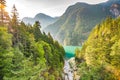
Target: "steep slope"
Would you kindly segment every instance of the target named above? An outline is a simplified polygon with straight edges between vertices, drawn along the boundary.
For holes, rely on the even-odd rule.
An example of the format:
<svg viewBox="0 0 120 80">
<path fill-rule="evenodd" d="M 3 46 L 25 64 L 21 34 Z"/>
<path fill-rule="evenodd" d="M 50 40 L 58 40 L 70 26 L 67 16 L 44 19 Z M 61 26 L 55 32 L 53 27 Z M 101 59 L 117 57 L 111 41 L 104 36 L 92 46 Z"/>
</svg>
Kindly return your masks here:
<svg viewBox="0 0 120 80">
<path fill-rule="evenodd" d="M 64 63 L 64 55 L 65 53 L 63 48 L 56 40 L 55 42 L 49 33 L 47 36 L 44 32 L 44 34 L 40 31 L 38 22 L 37 21 L 35 25 L 31 27 L 26 25 L 23 23 L 19 23 L 19 26 L 11 26 L 13 24 L 10 24 L 11 27 L 11 30 L 7 29 L 7 26 L 1 26 L 0 24 L 0 80 L 62 80 L 62 76 Z"/>
<path fill-rule="evenodd" d="M 76 4 L 69 7 L 68 8 L 64 14 L 59 18 L 59 20 L 45 28 L 44 30 L 47 32 L 51 32 L 51 33 L 54 37 L 56 39 L 64 45 L 82 45 L 82 43 L 86 40 L 88 36 L 90 31 L 92 30 L 93 26 L 94 26 L 99 23 L 103 20 L 108 16 L 114 16 L 114 13 L 111 12 L 112 11 L 114 12 L 114 10 L 111 10 L 112 3 L 114 2 L 110 1 L 109 1 L 103 4 L 100 4 L 92 5 L 84 3 L 76 3 Z"/>
<path fill-rule="evenodd" d="M 108 0 L 108 1 L 104 3 L 99 3 L 105 6 L 109 6 L 115 3 L 120 3 L 120 0 Z"/>
<path fill-rule="evenodd" d="M 42 13 L 37 14 L 34 18 L 27 17 L 24 17 L 22 21 L 26 23 L 27 24 L 31 24 L 32 26 L 35 22 L 36 21 L 40 21 L 42 28 L 44 28 L 49 25 L 57 21 L 58 19 L 58 17 L 56 17 L 54 18 L 49 16 Z"/>
<path fill-rule="evenodd" d="M 116 19 L 115 20 L 111 18 L 107 18 L 102 24 L 96 26 L 91 33 L 89 37 L 83 46 L 79 54 L 79 51 L 76 51 L 76 59 L 78 63 L 78 73 L 81 77 L 81 79 L 80 80 L 112 80 L 120 80 L 120 17 Z"/>
</svg>

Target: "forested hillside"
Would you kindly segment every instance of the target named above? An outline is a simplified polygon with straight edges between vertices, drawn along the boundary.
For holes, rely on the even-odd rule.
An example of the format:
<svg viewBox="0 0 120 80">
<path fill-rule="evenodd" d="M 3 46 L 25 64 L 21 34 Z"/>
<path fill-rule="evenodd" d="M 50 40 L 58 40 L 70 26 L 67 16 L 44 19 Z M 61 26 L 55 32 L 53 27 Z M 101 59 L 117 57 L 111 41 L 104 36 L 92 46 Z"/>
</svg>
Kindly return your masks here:
<svg viewBox="0 0 120 80">
<path fill-rule="evenodd" d="M 120 80 L 120 17 L 116 19 L 113 19 L 109 17 L 110 18 L 108 18 L 100 24 L 95 27 L 92 31 L 89 37 L 83 46 L 81 51 L 77 50 L 76 51 L 76 58 L 78 66 L 78 71 L 77 71 L 81 78 L 81 80 Z"/>
<path fill-rule="evenodd" d="M 66 11 L 55 23 L 50 25 L 44 29 L 47 32 L 51 32 L 51 33 L 55 39 L 60 40 L 58 41 L 64 45 L 82 45 L 86 39 L 87 39 L 89 34 L 95 25 L 99 24 L 102 21 L 107 17 L 109 16 L 114 17 L 116 17 L 120 15 L 120 3 L 119 5 L 120 0 L 111 0 L 107 1 L 108 2 L 93 5 L 85 3 L 83 3 L 79 2 L 74 5 L 68 7 Z"/>
<path fill-rule="evenodd" d="M 16 8 L 14 4 L 12 11 L 12 16 L 9 17 L 7 12 L 5 12 L 6 2 L 5 0 L 1 0 L 0 3 L 2 5 L 0 13 L 0 80 L 61 80 L 62 78 L 62 71 L 64 64 L 64 59 L 63 61 L 64 53 L 65 53 L 63 47 L 56 41 L 54 41 L 49 32 L 47 36 L 44 32 L 42 34 L 40 30 L 41 27 L 39 21 L 38 22 L 37 20 L 33 26 L 29 25 L 25 25 L 25 23 L 19 21 L 18 17 L 18 13 Z"/>
</svg>

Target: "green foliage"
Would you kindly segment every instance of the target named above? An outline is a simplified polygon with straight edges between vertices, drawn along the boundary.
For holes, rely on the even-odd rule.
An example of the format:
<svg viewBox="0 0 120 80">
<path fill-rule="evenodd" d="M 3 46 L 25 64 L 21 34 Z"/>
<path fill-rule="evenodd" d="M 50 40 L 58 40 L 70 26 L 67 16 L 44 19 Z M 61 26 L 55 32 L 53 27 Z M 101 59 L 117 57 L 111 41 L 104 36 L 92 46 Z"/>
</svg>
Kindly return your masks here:
<svg viewBox="0 0 120 80">
<path fill-rule="evenodd" d="M 76 53 L 76 58 L 78 58 L 79 68 L 78 66 L 79 70 L 78 71 L 81 76 L 81 80 L 119 80 L 120 78 L 120 38 L 120 22 L 120 18 L 114 19 L 113 19 L 109 17 L 106 20 L 99 25 L 96 26 L 91 33 L 88 39 L 83 46 L 81 51 L 79 53 L 78 49 Z M 80 62 L 81 58 L 83 61 L 84 62 Z M 86 65 L 83 65 L 84 64 Z"/>
<path fill-rule="evenodd" d="M 58 21 L 55 22 L 55 23 L 48 26 L 44 29 L 47 32 L 51 32 L 52 35 L 60 41 L 58 42 L 60 42 L 65 45 L 71 45 L 75 46 L 79 45 L 81 46 L 83 42 L 87 39 L 90 32 L 95 25 L 99 23 L 109 15 L 111 15 L 110 11 L 109 11 L 108 7 L 104 7 L 104 8 L 100 5 L 99 4 L 93 5 L 91 5 L 83 3 L 76 3 L 76 4 L 69 7 L 68 8 L 64 14 L 60 17 Z"/>
<path fill-rule="evenodd" d="M 64 63 L 64 59 L 63 58 L 65 53 L 63 47 L 56 41 L 54 41 L 50 33 L 47 36 L 46 34 L 41 32 L 40 28 L 41 28 L 39 21 L 38 22 L 37 20 L 33 26 L 29 25 L 25 25 L 22 21 L 21 24 L 18 19 L 18 14 L 16 8 L 14 4 L 12 12 L 12 17 L 9 21 L 9 25 L 8 23 L 4 23 L 5 20 L 2 18 L 5 17 L 2 11 L 0 12 L 1 16 L 0 21 L 0 80 L 55 80 L 62 79 L 62 75 L 61 77 L 63 71 L 62 71 Z M 4 0 L 0 0 L 0 4 L 1 10 L 5 11 L 4 10 L 6 1 Z M 6 17 L 5 19 L 7 19 Z"/>
<path fill-rule="evenodd" d="M 40 26 L 39 22 L 36 22 L 34 26 L 26 25 L 22 22 L 17 25 L 10 24 L 11 28 L 10 29 L 12 30 L 7 29 L 7 25 L 6 27 L 0 27 L 0 80 L 55 80 L 62 79 L 62 75 L 61 77 L 63 67 L 64 65 L 64 60 L 63 58 L 65 53 L 63 48 L 58 42 L 53 40 L 50 33 L 47 36 L 44 32 L 44 35 L 40 30 Z"/>
<path fill-rule="evenodd" d="M 18 19 L 18 13 L 15 5 L 13 5 L 12 14 L 11 24 L 13 27 L 17 26 L 19 22 Z"/>
<path fill-rule="evenodd" d="M 12 62 L 13 54 L 11 44 L 12 46 L 12 42 L 11 38 L 12 40 L 12 35 L 7 33 L 7 29 L 3 27 L 0 27 L 0 79 L 2 80 L 4 76 L 6 76 L 11 72 L 9 72 L 11 68 L 12 64 Z"/>
</svg>

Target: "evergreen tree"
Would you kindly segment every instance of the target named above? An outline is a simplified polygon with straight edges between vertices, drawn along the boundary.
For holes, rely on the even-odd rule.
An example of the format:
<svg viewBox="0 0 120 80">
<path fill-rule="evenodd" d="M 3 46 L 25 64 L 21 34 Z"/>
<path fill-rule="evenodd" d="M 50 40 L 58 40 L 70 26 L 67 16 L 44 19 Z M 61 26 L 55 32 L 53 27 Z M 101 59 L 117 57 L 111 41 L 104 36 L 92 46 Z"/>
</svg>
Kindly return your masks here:
<svg viewBox="0 0 120 80">
<path fill-rule="evenodd" d="M 15 5 L 13 5 L 12 12 L 11 21 L 9 26 L 9 30 L 13 35 L 13 46 L 15 46 L 18 42 L 19 44 L 20 39 L 20 35 L 19 26 L 18 13 Z"/>
<path fill-rule="evenodd" d="M 40 30 L 41 26 L 40 27 L 40 22 L 38 21 L 36 21 L 33 27 L 33 33 L 36 41 L 39 41 L 42 36 L 42 34 Z"/>
<path fill-rule="evenodd" d="M 48 39 L 49 37 L 48 42 L 52 44 L 54 43 L 54 41 L 50 33 L 48 33 Z"/>
<path fill-rule="evenodd" d="M 12 35 L 7 33 L 7 28 L 5 28 L 1 27 L 0 30 L 0 80 L 4 80 L 2 79 L 10 73 L 10 72 L 12 60 L 13 54 L 11 44 L 12 41 L 11 40 Z"/>
<path fill-rule="evenodd" d="M 47 36 L 44 32 L 44 34 L 41 33 L 40 28 L 41 27 L 39 21 L 36 21 L 35 25 L 33 26 L 29 25 L 25 25 L 23 22 L 19 23 L 18 17 L 18 13 L 16 8 L 15 5 L 13 6 L 12 13 L 11 21 L 8 26 L 8 28 L 3 25 L 7 26 L 6 25 L 7 19 L 4 15 L 5 15 L 9 14 L 3 10 L 6 7 L 5 2 L 6 4 L 5 0 L 0 0 L 0 6 L 1 10 L 0 15 L 0 22 L 1 22 L 0 26 L 3 26 L 3 27 L 0 27 L 0 80 L 56 80 L 60 79 L 61 80 L 62 78 L 61 76 L 64 63 L 63 59 L 64 51 L 63 47 L 59 45 L 59 43 L 54 41 L 50 33 Z M 4 13 L 4 14 L 1 13 L 5 12 Z"/>
<path fill-rule="evenodd" d="M 5 10 L 6 6 L 6 1 L 4 0 L 0 0 L 0 25 L 8 24 L 9 20 L 9 18 L 8 14 Z"/>
<path fill-rule="evenodd" d="M 13 5 L 12 12 L 12 19 L 11 20 L 12 26 L 17 26 L 19 23 L 18 17 L 19 19 L 17 9 L 15 5 Z"/>
<path fill-rule="evenodd" d="M 105 20 L 105 21 L 95 27 L 88 38 L 88 39 L 85 43 L 80 51 L 76 51 L 76 57 L 78 60 L 76 61 L 80 64 L 76 65 L 78 66 L 78 72 L 81 78 L 80 80 L 120 80 L 120 46 L 120 25 L 119 27 L 120 22 L 120 18 L 113 19 L 109 17 Z"/>
</svg>

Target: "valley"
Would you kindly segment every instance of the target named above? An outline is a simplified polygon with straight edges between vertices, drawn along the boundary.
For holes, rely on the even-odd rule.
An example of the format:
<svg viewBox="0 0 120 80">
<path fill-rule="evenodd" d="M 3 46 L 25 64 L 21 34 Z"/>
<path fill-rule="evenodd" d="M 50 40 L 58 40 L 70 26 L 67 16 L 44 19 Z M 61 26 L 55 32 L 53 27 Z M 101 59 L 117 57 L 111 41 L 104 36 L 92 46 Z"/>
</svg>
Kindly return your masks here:
<svg viewBox="0 0 120 80">
<path fill-rule="evenodd" d="M 52 0 L 46 3 L 46 0 L 40 0 L 32 1 L 25 0 L 21 3 L 21 1 L 16 1 L 17 3 L 13 5 L 11 13 L 6 10 L 6 3 L 10 1 L 6 0 L 0 0 L 0 80 L 120 80 L 120 0 L 108 0 L 100 3 L 99 1 L 95 4 L 90 4 L 86 2 L 75 2 L 75 4 L 70 5 L 66 9 L 63 14 L 58 17 L 52 17 L 44 13 L 55 14 L 53 15 L 61 13 L 59 10 L 63 11 L 63 10 L 69 2 L 64 4 L 62 3 L 66 1 L 61 2 Z M 25 17 L 20 20 L 18 12 L 24 9 L 31 12 L 26 14 L 33 14 L 37 9 L 39 13 L 32 17 Z M 27 5 L 22 6 L 18 4 L 26 4 Z M 75 0 L 70 0 L 71 4 Z M 16 5 L 19 6 L 18 11 Z"/>
<path fill-rule="evenodd" d="M 77 46 L 81 46 L 87 39 L 90 33 L 94 27 L 95 26 L 100 23 L 109 16 L 113 17 L 114 18 L 120 15 L 120 5 L 116 3 L 119 3 L 119 0 L 109 0 L 109 1 L 102 3 L 93 5 L 85 3 L 83 3 L 79 2 L 75 4 L 68 7 L 63 15 L 54 23 L 49 25 L 45 28 L 44 29 L 45 32 L 50 32 L 53 37 L 57 40 L 63 45 L 70 46 L 68 45 Z M 116 5 L 117 5 L 117 7 L 113 6 Z"/>
<path fill-rule="evenodd" d="M 86 48 L 86 43 L 88 42 L 89 38 L 96 27 L 97 26 L 101 25 L 104 21 L 108 21 L 111 23 L 109 17 L 113 18 L 113 19 L 118 17 L 120 14 L 120 7 L 119 0 L 114 0 L 116 1 L 109 0 L 109 1 L 102 3 L 93 5 L 79 2 L 73 5 L 69 6 L 63 15 L 59 17 L 56 21 L 48 25 L 42 29 L 46 33 L 50 33 L 53 38 L 54 39 L 58 41 L 63 47 L 65 52 L 64 58 L 63 77 L 64 80 L 87 80 L 94 79 L 98 80 L 100 79 L 113 80 L 119 80 L 118 74 L 119 76 L 119 72 L 114 73 L 108 73 L 107 70 L 100 70 L 102 69 L 106 69 L 106 67 L 102 67 L 101 65 L 103 64 L 103 66 L 107 66 L 108 62 L 104 63 L 101 59 L 102 58 L 95 54 L 92 54 L 95 53 L 100 50 L 96 50 L 95 52 L 90 52 L 95 50 L 91 48 L 94 45 L 100 44 L 101 45 L 99 41 L 97 44 L 95 40 L 91 46 L 90 44 L 91 42 L 89 43 L 90 46 Z M 103 75 L 99 76 L 99 74 L 101 74 L 102 73 L 97 70 L 103 71 L 103 72 L 106 76 Z M 101 53 L 100 56 L 104 57 L 104 59 L 107 59 L 107 57 Z M 102 63 L 99 63 L 99 59 L 98 60 L 97 59 L 97 57 L 100 58 L 100 62 Z M 105 34 L 104 29 L 102 34 Z M 101 34 L 96 32 L 95 34 Z M 104 45 L 102 45 L 108 47 L 104 43 Z M 105 50 L 103 53 L 104 53 L 107 51 Z M 114 67 L 109 67 L 112 69 Z M 106 20 L 106 18 L 109 19 L 109 20 Z M 109 42 L 108 46 L 110 44 Z M 110 53 L 105 53 L 108 54 Z M 96 59 L 94 59 L 95 58 L 96 56 Z M 92 41 L 92 39 L 90 40 Z M 102 41 L 104 42 L 104 40 Z M 95 48 L 97 48 L 96 46 Z M 102 50 L 104 50 L 103 48 Z M 114 58 L 113 56 L 112 58 Z M 110 64 L 108 65 L 110 66 Z M 119 65 L 118 63 L 117 65 Z M 96 75 L 97 73 L 98 75 Z M 107 30 L 106 31 L 107 33 Z M 94 65 L 95 64 L 97 65 Z"/>
</svg>

